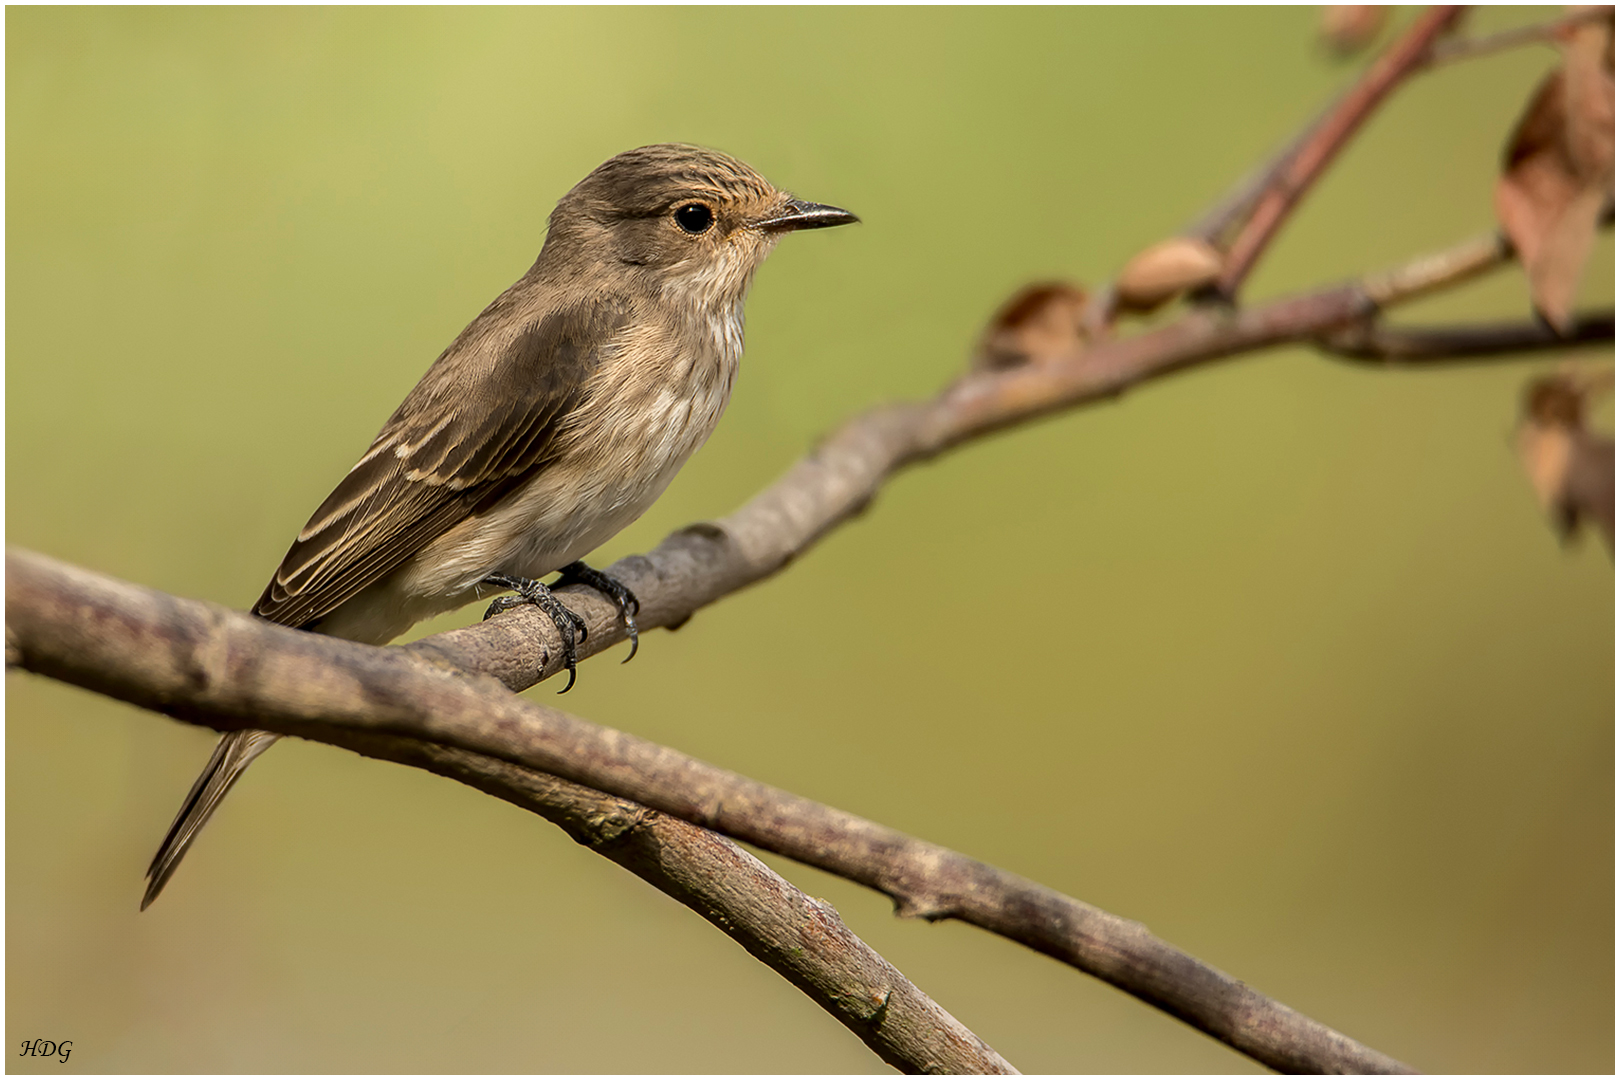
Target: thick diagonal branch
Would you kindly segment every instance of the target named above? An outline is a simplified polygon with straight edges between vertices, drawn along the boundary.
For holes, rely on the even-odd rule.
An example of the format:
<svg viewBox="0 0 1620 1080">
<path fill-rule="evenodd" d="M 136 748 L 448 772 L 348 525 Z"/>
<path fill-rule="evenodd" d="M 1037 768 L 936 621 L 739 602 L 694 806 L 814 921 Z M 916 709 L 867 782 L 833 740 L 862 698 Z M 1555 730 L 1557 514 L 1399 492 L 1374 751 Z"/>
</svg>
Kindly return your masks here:
<svg viewBox="0 0 1620 1080">
<path fill-rule="evenodd" d="M 909 915 L 966 920 L 1091 972 L 1278 1070 L 1326 1072 L 1398 1072 L 1406 1067 L 1296 1012 L 1154 937 L 1146 928 L 984 863 L 628 735 L 593 725 L 508 693 L 493 680 L 408 650 L 375 648 L 294 631 L 202 602 L 185 600 L 77 570 L 34 554 L 12 550 L 7 554 L 7 654 L 8 662 L 196 723 L 225 728 L 249 726 L 372 750 L 353 739 L 406 736 L 558 776 L 725 833 L 880 890 Z"/>
<path fill-rule="evenodd" d="M 846 927 L 832 905 L 806 895 L 726 837 L 628 801 L 473 750 L 389 734 L 385 726 L 325 727 L 322 741 L 444 775 L 538 814 L 704 917 L 846 1026 L 885 1062 L 906 1073 L 1014 1074 L 1018 1071 Z M 261 647 L 221 628 L 235 622 L 268 629 L 271 624 L 156 593 L 120 587 L 26 553 L 7 551 L 6 663 L 46 672 L 194 720 L 225 719 L 206 704 L 216 679 L 251 684 L 239 703 L 256 694 L 278 695 L 278 680 L 299 669 L 321 687 L 304 701 L 304 716 L 319 716 L 324 698 L 336 714 L 367 710 L 366 699 L 382 689 L 377 669 L 342 669 L 314 652 L 299 659 L 271 654 L 254 657 Z M 451 679 L 475 699 L 479 692 L 511 702 L 519 701 L 489 680 L 467 678 L 398 655 L 417 674 L 396 687 Z M 65 663 L 81 672 L 110 658 L 109 650 L 123 657 L 93 679 L 76 679 L 56 665 Z M 78 660 L 50 656 L 79 633 Z M 53 619 L 72 608 L 75 628 Z M 312 644 L 332 640 L 295 633 Z M 144 683 L 137 695 L 119 692 Z M 374 650 L 385 658 L 399 650 Z"/>
</svg>

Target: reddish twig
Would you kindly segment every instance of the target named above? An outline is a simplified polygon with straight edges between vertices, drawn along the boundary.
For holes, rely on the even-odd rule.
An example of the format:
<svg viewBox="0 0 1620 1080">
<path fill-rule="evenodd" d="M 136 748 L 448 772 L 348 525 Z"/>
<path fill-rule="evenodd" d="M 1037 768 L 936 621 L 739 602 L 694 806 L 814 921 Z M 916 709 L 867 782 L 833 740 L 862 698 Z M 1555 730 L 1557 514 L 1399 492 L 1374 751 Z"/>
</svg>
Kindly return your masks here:
<svg viewBox="0 0 1620 1080">
<path fill-rule="evenodd" d="M 1196 222 L 1185 229 L 1182 235 L 1205 240 L 1220 246 L 1227 233 L 1248 219 L 1262 195 L 1277 183 L 1279 176 L 1328 118 L 1339 108 L 1350 91 L 1343 91 L 1339 97 L 1322 109 L 1278 151 L 1232 186 L 1215 205 Z"/>
<path fill-rule="evenodd" d="M 1404 77 L 1425 65 L 1435 40 L 1461 13 L 1461 8 L 1439 8 L 1428 13 L 1400 40 L 1394 43 L 1358 81 L 1319 112 L 1263 164 L 1248 173 L 1182 234 L 1229 250 L 1227 266 L 1214 291 L 1229 300 L 1289 211 L 1373 110 Z M 1117 312 L 1117 293 L 1110 284 L 1094 291 L 1080 321 L 1083 332 L 1094 341 L 1105 338 Z M 1239 258 L 1245 263 L 1239 271 L 1233 269 Z M 1226 239 L 1235 230 L 1241 230 L 1236 238 Z"/>
<path fill-rule="evenodd" d="M 1531 44 L 1558 44 L 1565 32 L 1586 22 L 1613 18 L 1613 7 L 1593 6 L 1574 10 L 1560 18 L 1541 23 L 1512 28 L 1488 35 L 1437 42 L 1431 52 L 1427 67 L 1434 68 Z"/>
<path fill-rule="evenodd" d="M 1464 9 L 1453 5 L 1430 8 L 1372 64 L 1355 86 L 1327 113 L 1269 181 L 1247 221 L 1228 251 L 1227 264 L 1216 287 L 1221 296 L 1232 298 L 1295 206 L 1384 99 L 1408 76 L 1424 67 L 1436 39 L 1453 25 Z"/>
</svg>

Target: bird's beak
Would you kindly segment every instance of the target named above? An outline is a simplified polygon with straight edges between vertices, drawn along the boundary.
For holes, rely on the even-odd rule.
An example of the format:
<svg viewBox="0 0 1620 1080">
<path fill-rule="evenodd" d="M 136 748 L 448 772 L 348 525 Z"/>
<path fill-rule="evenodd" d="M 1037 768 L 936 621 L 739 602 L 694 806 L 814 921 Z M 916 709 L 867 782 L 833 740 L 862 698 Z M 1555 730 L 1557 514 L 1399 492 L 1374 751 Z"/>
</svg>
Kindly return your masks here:
<svg viewBox="0 0 1620 1080">
<path fill-rule="evenodd" d="M 839 207 L 792 199 L 776 208 L 763 219 L 751 223 L 752 227 L 769 232 L 783 232 L 799 230 L 824 228 L 858 222 L 859 217 Z"/>
</svg>

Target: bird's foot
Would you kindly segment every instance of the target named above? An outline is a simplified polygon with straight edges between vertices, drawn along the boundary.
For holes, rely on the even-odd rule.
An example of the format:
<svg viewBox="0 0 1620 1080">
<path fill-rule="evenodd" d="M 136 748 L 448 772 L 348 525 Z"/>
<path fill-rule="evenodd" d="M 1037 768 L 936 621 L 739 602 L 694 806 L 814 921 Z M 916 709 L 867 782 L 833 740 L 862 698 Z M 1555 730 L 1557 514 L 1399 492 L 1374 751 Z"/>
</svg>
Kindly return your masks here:
<svg viewBox="0 0 1620 1080">
<path fill-rule="evenodd" d="M 630 652 L 621 663 L 628 663 L 636 654 L 639 647 L 638 630 L 634 617 L 640 610 L 639 600 L 631 590 L 616 578 L 592 568 L 582 561 L 575 561 L 561 569 L 559 578 L 552 584 L 555 589 L 572 584 L 582 584 L 599 592 L 614 602 L 632 645 Z"/>
<path fill-rule="evenodd" d="M 489 575 L 480 583 L 513 590 L 517 595 L 498 597 L 490 605 L 484 616 L 485 620 L 525 603 L 539 607 L 554 623 L 562 640 L 564 663 L 569 676 L 567 684 L 559 693 L 566 693 L 576 682 L 577 645 L 585 640 L 588 632 L 586 623 L 581 617 L 561 603 L 546 585 L 534 579 L 496 573 Z"/>
</svg>

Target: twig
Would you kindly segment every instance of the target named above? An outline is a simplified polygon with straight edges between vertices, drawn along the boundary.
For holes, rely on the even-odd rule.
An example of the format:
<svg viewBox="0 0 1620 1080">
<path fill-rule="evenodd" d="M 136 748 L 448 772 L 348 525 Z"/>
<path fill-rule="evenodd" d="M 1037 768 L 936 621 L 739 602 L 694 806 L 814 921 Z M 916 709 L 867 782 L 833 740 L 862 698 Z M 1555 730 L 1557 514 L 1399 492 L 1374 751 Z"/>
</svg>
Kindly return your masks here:
<svg viewBox="0 0 1620 1080">
<path fill-rule="evenodd" d="M 1306 144 L 1332 115 L 1341 108 L 1350 91 L 1346 90 L 1336 99 L 1320 111 L 1278 151 L 1232 186 L 1211 209 L 1196 222 L 1182 231 L 1184 235 L 1219 245 L 1230 230 L 1247 220 L 1263 194 L 1277 183 L 1279 177 Z"/>
<path fill-rule="evenodd" d="M 1431 52 L 1426 66 L 1431 69 L 1530 44 L 1544 43 L 1557 44 L 1561 36 L 1568 30 L 1586 22 L 1613 18 L 1613 7 L 1594 6 L 1573 11 L 1560 18 L 1541 23 L 1512 28 L 1492 34 L 1469 38 L 1455 38 L 1437 42 Z"/>
<path fill-rule="evenodd" d="M 1405 69 L 1391 70 L 1395 60 L 1405 63 L 1417 34 L 1428 43 L 1460 14 L 1461 9 L 1435 9 L 1413 26 L 1404 38 L 1391 45 L 1372 68 L 1294 134 L 1283 147 L 1237 182 L 1201 217 L 1180 233 L 1235 252 L 1240 244 L 1253 250 L 1240 256 L 1251 264 L 1287 213 L 1386 94 L 1408 73 Z M 1116 314 L 1117 298 L 1113 287 L 1095 289 L 1080 321 L 1084 331 L 1091 339 L 1102 339 Z M 1226 273 L 1213 292 L 1229 300 L 1250 268 L 1247 264 L 1233 276 L 1233 256 L 1229 253 Z M 1270 225 L 1255 225 L 1265 198 Z M 1416 63 L 1421 64 L 1427 54 L 1418 47 Z M 1228 240 L 1228 233 L 1240 229 L 1239 237 Z M 1431 29 L 1429 22 L 1442 23 Z"/>
<path fill-rule="evenodd" d="M 1216 288 L 1221 295 L 1232 298 L 1294 207 L 1385 98 L 1408 76 L 1422 68 L 1436 39 L 1453 25 L 1464 9 L 1453 6 L 1440 6 L 1424 11 L 1406 33 L 1381 54 L 1352 89 L 1336 103 L 1274 175 L 1229 250 L 1226 266 Z"/>
<path fill-rule="evenodd" d="M 1373 323 L 1355 324 L 1326 335 L 1317 342 L 1322 351 L 1344 359 L 1393 366 L 1455 362 L 1504 357 L 1515 358 L 1529 352 L 1589 347 L 1597 343 L 1612 344 L 1614 340 L 1614 315 L 1613 311 L 1580 316 L 1569 336 L 1562 336 L 1541 322 L 1526 322 L 1413 328 L 1391 328 Z"/>
<path fill-rule="evenodd" d="M 1511 245 L 1501 234 L 1493 232 L 1411 261 L 1394 269 L 1365 276 L 1362 280 L 1362 288 L 1370 299 L 1381 307 L 1416 298 L 1465 281 L 1510 263 L 1514 257 Z"/>
<path fill-rule="evenodd" d="M 1226 232 L 1246 218 L 1265 191 L 1277 183 L 1283 171 L 1333 115 L 1346 107 L 1347 100 L 1356 88 L 1352 87 L 1321 111 L 1279 151 L 1233 186 L 1210 211 L 1183 231 L 1183 235 L 1218 243 Z M 1427 70 L 1528 44 L 1557 41 L 1564 32 L 1583 23 L 1613 17 L 1611 8 L 1594 7 L 1575 11 L 1558 19 L 1473 38 L 1442 38 L 1435 40 L 1426 57 L 1419 61 L 1417 70 Z"/>
<path fill-rule="evenodd" d="M 357 734 L 412 737 L 527 767 L 629 799 L 844 876 L 892 896 L 903 914 L 968 921 L 1092 972 L 1277 1070 L 1399 1072 L 1405 1066 L 1295 1012 L 1154 937 L 1145 928 L 1002 870 L 625 734 L 600 728 L 504 691 L 492 681 L 406 650 L 376 648 L 294 631 L 199 601 L 185 600 L 78 570 L 31 553 L 7 550 L 6 651 L 24 668 L 212 727 L 251 726 L 324 741 L 346 742 Z"/>
<path fill-rule="evenodd" d="M 1248 218 L 1261 196 L 1277 182 L 1277 178 L 1322 123 L 1339 105 L 1332 103 L 1288 141 L 1283 149 L 1239 180 L 1197 221 L 1183 229 L 1181 235 L 1220 247 L 1226 233 Z M 1119 292 L 1111 282 L 1092 291 L 1080 320 L 1081 331 L 1089 341 L 1101 341 L 1107 338 L 1117 313 Z"/>
</svg>

